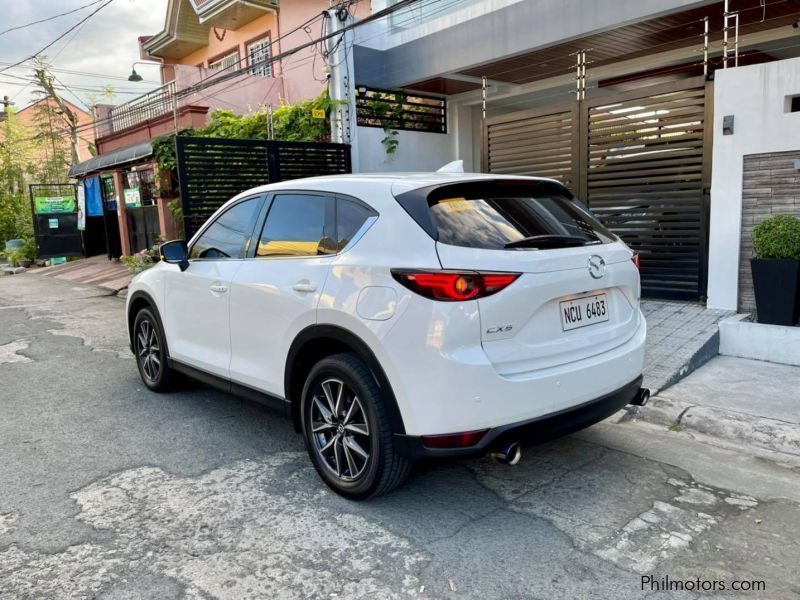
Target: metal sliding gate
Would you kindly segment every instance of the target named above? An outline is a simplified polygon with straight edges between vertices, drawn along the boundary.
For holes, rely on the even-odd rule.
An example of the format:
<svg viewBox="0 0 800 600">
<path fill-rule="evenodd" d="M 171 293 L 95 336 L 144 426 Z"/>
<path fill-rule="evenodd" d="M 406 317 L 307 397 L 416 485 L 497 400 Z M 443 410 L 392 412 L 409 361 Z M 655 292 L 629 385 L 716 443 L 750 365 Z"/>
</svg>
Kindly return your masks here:
<svg viewBox="0 0 800 600">
<path fill-rule="evenodd" d="M 650 297 L 695 300 L 705 296 L 707 267 L 707 222 L 710 176 L 712 84 L 696 79 L 618 93 L 601 94 L 580 102 L 495 117 L 486 120 L 484 128 L 484 170 L 491 172 L 551 177 L 560 180 L 574 191 L 606 225 L 640 253 L 643 295 Z"/>
</svg>

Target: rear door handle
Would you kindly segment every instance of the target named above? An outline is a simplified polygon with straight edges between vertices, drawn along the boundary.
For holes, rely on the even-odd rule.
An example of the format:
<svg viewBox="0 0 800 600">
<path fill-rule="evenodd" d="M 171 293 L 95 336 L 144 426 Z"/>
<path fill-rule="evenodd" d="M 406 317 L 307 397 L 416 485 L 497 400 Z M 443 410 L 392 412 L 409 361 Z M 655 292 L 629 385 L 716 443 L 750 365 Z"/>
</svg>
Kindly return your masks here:
<svg viewBox="0 0 800 600">
<path fill-rule="evenodd" d="M 220 294 L 224 293 L 228 291 L 228 287 L 222 284 L 215 284 L 210 286 L 210 290 L 214 293 L 218 293 Z"/>
<path fill-rule="evenodd" d="M 312 293 L 316 291 L 316 285 L 307 281 L 302 281 L 297 283 L 293 285 L 293 290 L 303 293 Z"/>
</svg>

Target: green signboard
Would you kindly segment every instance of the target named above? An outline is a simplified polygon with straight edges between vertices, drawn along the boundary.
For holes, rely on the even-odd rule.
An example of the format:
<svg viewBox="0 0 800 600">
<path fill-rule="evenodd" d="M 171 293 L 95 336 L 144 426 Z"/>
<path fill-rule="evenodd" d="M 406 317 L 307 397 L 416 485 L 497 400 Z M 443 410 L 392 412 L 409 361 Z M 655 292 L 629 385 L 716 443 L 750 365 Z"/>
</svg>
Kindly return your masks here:
<svg viewBox="0 0 800 600">
<path fill-rule="evenodd" d="M 123 190 L 123 196 L 127 207 L 140 207 L 142 206 L 140 193 L 139 188 L 129 188 Z"/>
<path fill-rule="evenodd" d="M 46 214 L 74 213 L 76 210 L 76 200 L 74 196 L 67 196 L 65 197 L 34 197 L 34 204 L 35 212 L 37 215 Z"/>
</svg>

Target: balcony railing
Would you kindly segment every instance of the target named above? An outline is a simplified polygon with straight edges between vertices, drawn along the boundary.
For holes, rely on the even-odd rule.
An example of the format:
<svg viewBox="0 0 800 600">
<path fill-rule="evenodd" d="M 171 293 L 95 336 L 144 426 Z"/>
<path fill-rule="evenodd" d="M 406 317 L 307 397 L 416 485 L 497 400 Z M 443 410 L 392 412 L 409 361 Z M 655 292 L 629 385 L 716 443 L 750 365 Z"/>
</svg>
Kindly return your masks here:
<svg viewBox="0 0 800 600">
<path fill-rule="evenodd" d="M 176 82 L 172 81 L 163 86 L 118 106 L 113 107 L 110 111 L 110 124 L 112 133 L 132 127 L 148 120 L 174 112 L 177 108 Z"/>
</svg>

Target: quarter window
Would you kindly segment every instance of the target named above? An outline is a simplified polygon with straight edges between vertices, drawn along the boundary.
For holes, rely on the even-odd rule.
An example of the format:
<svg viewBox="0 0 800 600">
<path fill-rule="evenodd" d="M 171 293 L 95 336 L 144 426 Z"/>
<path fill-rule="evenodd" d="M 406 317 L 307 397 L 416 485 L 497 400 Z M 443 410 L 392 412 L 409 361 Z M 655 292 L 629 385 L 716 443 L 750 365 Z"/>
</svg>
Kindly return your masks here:
<svg viewBox="0 0 800 600">
<path fill-rule="evenodd" d="M 193 245 L 190 254 L 190 258 L 211 259 L 231 258 L 238 259 L 244 258 L 250 239 L 259 204 L 259 198 L 252 198 L 234 205 L 214 221 L 203 233 Z"/>
<path fill-rule="evenodd" d="M 332 197 L 319 195 L 289 194 L 280 194 L 275 197 L 267 217 L 256 251 L 256 256 L 263 257 L 286 256 L 310 256 L 331 254 L 336 252 L 335 235 L 333 223 L 333 210 L 334 202 Z"/>
<path fill-rule="evenodd" d="M 339 199 L 337 202 L 337 250 L 342 250 L 352 239 L 368 218 L 375 214 L 368 208 L 355 202 Z"/>
</svg>

